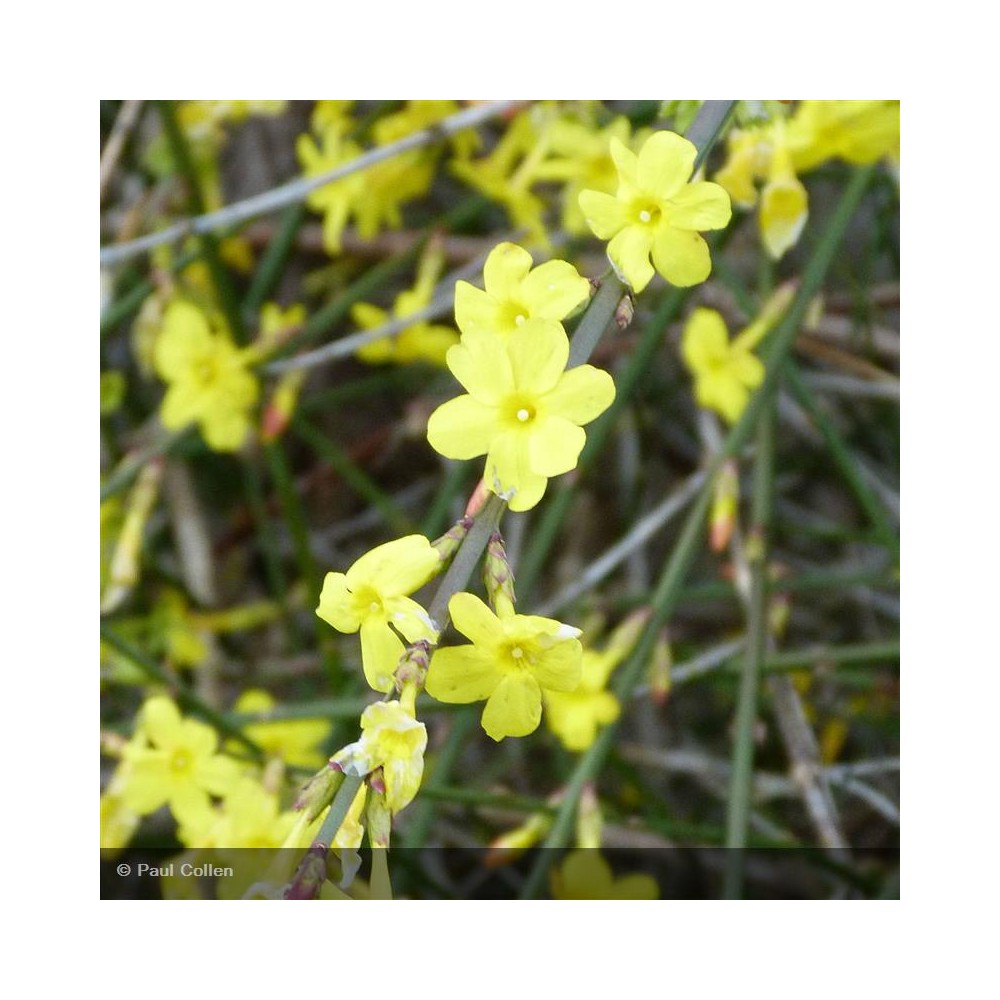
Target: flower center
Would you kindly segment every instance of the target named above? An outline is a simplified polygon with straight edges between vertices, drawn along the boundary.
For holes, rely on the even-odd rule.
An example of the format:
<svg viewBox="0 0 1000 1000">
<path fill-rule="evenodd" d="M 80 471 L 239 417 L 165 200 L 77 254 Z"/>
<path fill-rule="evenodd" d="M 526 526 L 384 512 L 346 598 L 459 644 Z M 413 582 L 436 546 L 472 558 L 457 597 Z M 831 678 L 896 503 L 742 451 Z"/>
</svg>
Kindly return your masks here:
<svg viewBox="0 0 1000 1000">
<path fill-rule="evenodd" d="M 515 328 L 524 324 L 529 317 L 529 310 L 522 304 L 513 300 L 509 300 L 503 304 L 500 313 L 500 317 L 501 324 L 508 332 Z"/>
<path fill-rule="evenodd" d="M 650 201 L 641 201 L 633 205 L 633 216 L 637 223 L 644 226 L 654 227 L 660 222 L 662 213 L 660 207 L 657 203 Z"/>
<path fill-rule="evenodd" d="M 175 772 L 185 772 L 189 770 L 191 765 L 191 757 L 189 752 L 185 749 L 176 749 L 172 755 L 170 761 L 170 769 Z"/>
<path fill-rule="evenodd" d="M 515 646 L 511 651 L 511 656 L 516 659 L 519 659 L 523 657 L 523 650 L 519 646 Z"/>
<path fill-rule="evenodd" d="M 508 398 L 502 408 L 502 412 L 508 424 L 518 428 L 530 427 L 538 415 L 534 398 L 519 395 L 515 395 Z"/>
</svg>

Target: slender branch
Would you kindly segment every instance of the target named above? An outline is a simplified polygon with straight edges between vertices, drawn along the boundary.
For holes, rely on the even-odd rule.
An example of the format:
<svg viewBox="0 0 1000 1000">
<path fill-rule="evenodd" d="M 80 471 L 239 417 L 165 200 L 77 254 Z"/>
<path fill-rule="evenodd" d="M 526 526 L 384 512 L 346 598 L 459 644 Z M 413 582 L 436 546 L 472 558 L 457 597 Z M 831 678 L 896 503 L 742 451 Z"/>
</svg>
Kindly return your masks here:
<svg viewBox="0 0 1000 1000">
<path fill-rule="evenodd" d="M 114 172 L 128 137 L 138 120 L 144 103 L 142 100 L 127 100 L 122 103 L 100 159 L 100 198 L 103 199 L 107 186 Z"/>
<path fill-rule="evenodd" d="M 761 668 L 768 646 L 767 600 L 768 539 L 774 480 L 774 409 L 773 405 L 763 414 L 758 427 L 757 452 L 754 469 L 751 536 L 753 547 L 749 554 L 750 588 L 747 616 L 747 644 L 737 703 L 732 772 L 727 808 L 727 857 L 724 891 L 726 898 L 742 898 L 744 849 L 747 842 L 753 778 L 754 748 L 753 738 L 757 714 L 757 698 Z"/>
<path fill-rule="evenodd" d="M 548 616 L 568 605 L 597 585 L 635 551 L 639 549 L 691 501 L 703 484 L 705 477 L 704 469 L 694 473 L 662 502 L 634 525 L 627 534 L 595 560 L 570 584 L 534 611 L 537 615 Z"/>
<path fill-rule="evenodd" d="M 197 216 L 131 242 L 103 248 L 100 255 L 101 266 L 105 266 L 125 261 L 163 244 L 175 242 L 189 235 L 210 233 L 240 223 L 302 200 L 311 192 L 328 184 L 408 151 L 429 145 L 504 113 L 520 102 L 508 100 L 491 102 L 463 110 L 427 129 L 414 133 L 395 142 L 374 148 L 356 159 L 315 177 L 301 178 L 217 211 Z"/>
</svg>

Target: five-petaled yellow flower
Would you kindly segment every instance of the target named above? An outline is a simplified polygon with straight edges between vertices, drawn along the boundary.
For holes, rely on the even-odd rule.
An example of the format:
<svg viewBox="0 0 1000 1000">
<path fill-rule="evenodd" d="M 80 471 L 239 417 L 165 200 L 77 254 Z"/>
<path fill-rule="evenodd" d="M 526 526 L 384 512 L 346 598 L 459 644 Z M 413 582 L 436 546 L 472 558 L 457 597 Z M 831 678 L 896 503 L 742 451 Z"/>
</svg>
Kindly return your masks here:
<svg viewBox="0 0 1000 1000">
<path fill-rule="evenodd" d="M 448 606 L 456 629 L 471 640 L 472 644 L 437 650 L 432 658 L 426 681 L 426 691 L 439 701 L 462 704 L 488 699 L 482 717 L 483 729 L 497 742 L 508 736 L 525 736 L 534 731 L 540 723 L 543 691 L 572 691 L 580 683 L 582 648 L 578 638 L 579 630 L 550 619 L 535 616 L 508 614 L 498 617 L 479 598 L 467 593 L 457 593 L 452 598 Z"/>
<path fill-rule="evenodd" d="M 573 469 L 587 437 L 581 427 L 601 414 L 614 401 L 614 383 L 609 374 L 587 364 L 565 371 L 569 353 L 569 341 L 559 322 L 533 318 L 516 327 L 505 342 L 498 336 L 475 336 L 448 350 L 448 367 L 469 393 L 444 403 L 429 417 L 428 440 L 436 451 L 452 459 L 469 459 L 487 453 L 485 480 L 489 489 L 508 499 L 512 511 L 525 511 L 536 505 L 544 493 L 548 478 Z"/>
<path fill-rule="evenodd" d="M 422 640 L 436 641 L 437 631 L 424 609 L 408 596 L 425 584 L 442 567 L 439 555 L 425 536 L 411 535 L 376 547 L 357 560 L 346 573 L 332 572 L 326 575 L 316 614 L 344 634 L 360 631 L 364 673 L 370 686 L 377 691 L 388 692 L 393 685 L 393 676 L 404 646 L 394 628 L 410 642 Z"/>
<path fill-rule="evenodd" d="M 754 335 L 753 339 L 742 335 L 731 342 L 722 316 L 713 309 L 699 308 L 692 313 L 682 335 L 681 352 L 686 365 L 695 377 L 695 395 L 699 405 L 717 411 L 730 423 L 736 423 L 746 406 L 750 395 L 764 380 L 765 366 L 752 352 L 752 348 L 764 331 L 757 324 L 751 327 L 745 332 Z"/>
<path fill-rule="evenodd" d="M 570 262 L 553 259 L 532 269 L 532 256 L 520 246 L 506 242 L 498 245 L 490 253 L 483 267 L 485 290 L 481 290 L 462 280 L 455 285 L 455 321 L 462 333 L 469 336 L 482 333 L 508 336 L 529 319 L 561 321 L 589 298 L 591 290 L 589 281 L 580 275 Z"/>
<path fill-rule="evenodd" d="M 718 184 L 701 181 L 689 184 L 698 150 L 691 142 L 671 132 L 660 131 L 649 137 L 636 155 L 615 137 L 611 141 L 611 151 L 620 181 L 615 195 L 588 190 L 580 193 L 580 205 L 591 229 L 600 239 L 609 239 L 608 256 L 616 271 L 637 293 L 644 289 L 656 271 L 675 286 L 686 287 L 705 281 L 711 272 L 710 250 L 698 231 L 724 229 L 731 217 L 730 195 Z"/>
<path fill-rule="evenodd" d="M 236 348 L 224 332 L 213 332 L 205 314 L 191 302 L 175 301 L 165 310 L 163 327 L 154 346 L 154 362 L 157 372 L 169 385 L 161 410 L 162 424 L 169 429 L 178 429 L 196 420 L 208 445 L 218 451 L 236 451 L 242 445 L 250 427 L 250 411 L 258 397 L 258 382 L 247 368 L 253 353 Z"/>
<path fill-rule="evenodd" d="M 128 765 L 120 797 L 128 808 L 141 815 L 147 815 L 166 803 L 180 823 L 200 821 L 210 810 L 209 795 L 226 795 L 239 779 L 240 771 L 236 761 L 217 753 L 218 737 L 214 729 L 195 720 L 182 718 L 175 704 L 166 697 L 158 696 L 147 701 L 142 710 L 140 732 L 125 748 L 123 759 Z"/>
<path fill-rule="evenodd" d="M 361 739 L 345 747 L 331 759 L 346 774 L 363 777 L 382 767 L 385 786 L 386 801 L 392 813 L 396 814 L 412 801 L 420 786 L 424 763 L 423 756 L 427 743 L 426 727 L 417 721 L 408 707 L 399 701 L 375 702 L 366 708 L 361 717 Z"/>
</svg>

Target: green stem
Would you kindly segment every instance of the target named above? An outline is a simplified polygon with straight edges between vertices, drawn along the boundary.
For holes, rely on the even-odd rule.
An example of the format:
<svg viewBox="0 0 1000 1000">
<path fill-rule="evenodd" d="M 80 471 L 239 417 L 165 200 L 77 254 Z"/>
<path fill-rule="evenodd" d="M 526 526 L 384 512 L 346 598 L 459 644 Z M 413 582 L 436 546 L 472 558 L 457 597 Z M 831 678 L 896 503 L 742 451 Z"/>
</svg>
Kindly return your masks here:
<svg viewBox="0 0 1000 1000">
<path fill-rule="evenodd" d="M 602 282 L 600 287 L 588 306 L 587 310 L 574 332 L 571 343 L 567 369 L 572 368 L 585 363 L 590 356 L 614 317 L 617 307 L 623 296 L 628 294 L 628 289 L 615 275 L 609 274 Z"/>
<path fill-rule="evenodd" d="M 507 503 L 495 494 L 491 494 L 478 514 L 473 525 L 464 539 L 449 568 L 441 582 L 427 612 L 442 634 L 450 621 L 449 603 L 452 596 L 464 589 L 485 549 L 492 534 L 497 528 Z"/>
<path fill-rule="evenodd" d="M 771 405 L 759 420 L 754 471 L 751 526 L 747 546 L 751 580 L 747 614 L 747 643 L 737 703 L 731 780 L 727 806 L 727 851 L 724 890 L 726 898 L 742 898 L 744 853 L 749 830 L 753 776 L 754 735 L 760 674 L 767 649 L 768 551 L 774 475 L 774 397 L 770 396 Z"/>
<path fill-rule="evenodd" d="M 344 779 L 334 798 L 329 810 L 314 841 L 328 847 L 336 836 L 342 825 L 364 779 L 353 775 L 345 775 Z"/>
</svg>

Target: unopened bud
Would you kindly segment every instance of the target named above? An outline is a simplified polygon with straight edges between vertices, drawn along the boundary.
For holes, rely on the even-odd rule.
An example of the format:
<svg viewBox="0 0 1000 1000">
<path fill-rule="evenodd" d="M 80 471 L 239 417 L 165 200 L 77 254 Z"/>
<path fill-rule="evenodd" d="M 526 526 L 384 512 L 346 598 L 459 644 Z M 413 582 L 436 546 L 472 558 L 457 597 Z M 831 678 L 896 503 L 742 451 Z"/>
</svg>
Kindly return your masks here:
<svg viewBox="0 0 1000 1000">
<path fill-rule="evenodd" d="M 483 865 L 490 868 L 497 867 L 513 862 L 547 835 L 553 824 L 552 817 L 544 813 L 535 813 L 524 824 L 496 838 L 488 847 Z"/>
<path fill-rule="evenodd" d="M 264 409 L 261 426 L 261 438 L 266 443 L 276 440 L 283 435 L 291 421 L 302 385 L 307 374 L 305 369 L 288 371 L 280 379 Z"/>
<path fill-rule="evenodd" d="M 442 563 L 448 562 L 455 554 L 474 523 L 474 519 L 468 515 L 456 522 L 442 535 L 430 544 L 438 553 Z"/>
<path fill-rule="evenodd" d="M 581 793 L 577 814 L 576 837 L 578 848 L 600 848 L 602 841 L 603 818 L 598 797 L 593 782 L 588 782 L 584 787 Z"/>
<path fill-rule="evenodd" d="M 630 294 L 626 294 L 619 303 L 615 311 L 614 317 L 616 325 L 620 331 L 624 331 L 630 324 L 634 316 L 634 300 Z"/>
<path fill-rule="evenodd" d="M 660 635 L 654 646 L 649 669 L 649 685 L 651 697 L 656 704 L 661 705 L 665 703 L 671 688 L 672 651 L 669 641 L 668 633 L 664 630 Z"/>
<path fill-rule="evenodd" d="M 429 665 L 431 643 L 425 639 L 408 645 L 400 659 L 394 675 L 396 687 L 401 694 L 400 700 L 409 711 L 411 715 L 415 714 L 413 710 L 416 693 L 423 688 Z"/>
<path fill-rule="evenodd" d="M 513 573 L 507 558 L 501 535 L 494 531 L 487 546 L 484 564 L 484 580 L 488 596 L 499 616 L 513 615 L 515 600 Z"/>
<path fill-rule="evenodd" d="M 300 791 L 293 808 L 298 811 L 304 811 L 307 824 L 311 823 L 329 806 L 344 780 L 344 773 L 331 761 L 312 777 Z"/>
<path fill-rule="evenodd" d="M 713 498 L 709 524 L 710 549 L 716 553 L 723 552 L 729 544 L 735 527 L 739 496 L 739 481 L 736 461 L 730 460 L 723 464 L 716 478 L 713 491 Z"/>
<path fill-rule="evenodd" d="M 480 480 L 469 499 L 464 513 L 465 517 L 474 518 L 484 506 L 490 494 L 484 479 Z"/>
</svg>

